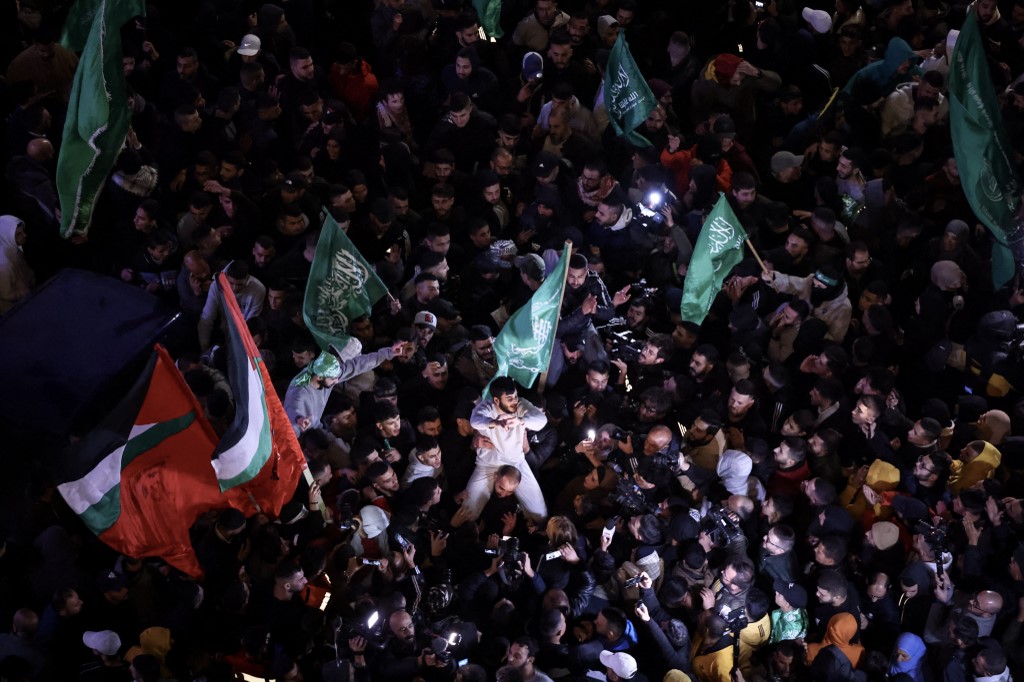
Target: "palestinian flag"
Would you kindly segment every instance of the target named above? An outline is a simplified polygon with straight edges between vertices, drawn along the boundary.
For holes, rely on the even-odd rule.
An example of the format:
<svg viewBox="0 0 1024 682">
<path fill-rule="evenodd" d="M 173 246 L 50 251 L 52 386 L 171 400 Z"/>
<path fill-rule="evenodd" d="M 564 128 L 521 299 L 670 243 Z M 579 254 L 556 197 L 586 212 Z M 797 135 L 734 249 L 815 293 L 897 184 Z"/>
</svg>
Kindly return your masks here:
<svg viewBox="0 0 1024 682">
<path fill-rule="evenodd" d="M 305 458 L 278 396 L 273 388 L 268 371 L 250 333 L 225 275 L 218 273 L 216 286 L 222 309 L 228 318 L 226 339 L 229 382 L 235 398 L 235 416 L 214 452 L 213 466 L 221 491 L 238 493 L 232 498 L 241 509 L 250 502 L 262 511 L 277 517 L 281 508 L 294 494 L 298 480 L 306 466 Z"/>
<path fill-rule="evenodd" d="M 202 574 L 190 543 L 188 528 L 200 515 L 217 506 L 228 506 L 209 463 L 217 438 L 183 378 L 164 348 L 157 345 L 144 373 L 130 391 L 100 425 L 78 443 L 57 467 L 58 489 L 70 507 L 100 539 L 119 552 L 134 557 L 158 556 L 191 576 Z"/>
</svg>

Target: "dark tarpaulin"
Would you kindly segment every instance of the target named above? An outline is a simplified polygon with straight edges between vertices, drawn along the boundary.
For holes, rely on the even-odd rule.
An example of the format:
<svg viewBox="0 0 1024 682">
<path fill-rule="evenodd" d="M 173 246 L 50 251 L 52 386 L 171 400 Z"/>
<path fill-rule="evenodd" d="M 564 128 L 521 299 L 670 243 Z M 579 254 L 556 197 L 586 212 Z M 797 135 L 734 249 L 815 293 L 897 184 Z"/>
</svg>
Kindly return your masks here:
<svg viewBox="0 0 1024 682">
<path fill-rule="evenodd" d="M 0 429 L 8 457 L 18 451 L 36 458 L 58 452 L 70 435 L 86 433 L 135 382 L 155 343 L 167 336 L 178 315 L 148 293 L 115 279 L 83 271 L 64 269 L 0 319 Z"/>
</svg>

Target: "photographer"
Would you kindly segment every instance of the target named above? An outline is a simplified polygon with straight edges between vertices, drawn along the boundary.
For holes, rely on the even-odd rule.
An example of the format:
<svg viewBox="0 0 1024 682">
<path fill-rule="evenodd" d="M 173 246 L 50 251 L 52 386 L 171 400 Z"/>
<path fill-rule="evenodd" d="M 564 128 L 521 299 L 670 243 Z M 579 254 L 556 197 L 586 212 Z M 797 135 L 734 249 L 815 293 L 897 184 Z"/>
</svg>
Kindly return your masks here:
<svg viewBox="0 0 1024 682">
<path fill-rule="evenodd" d="M 449 665 L 440 659 L 431 647 L 430 637 L 418 634 L 418 630 L 411 613 L 403 608 L 395 611 L 388 616 L 386 627 L 388 638 L 387 644 L 374 663 L 374 676 L 383 679 L 395 679 L 410 678 L 419 675 L 429 679 L 444 679 L 451 676 L 454 671 L 445 672 Z"/>
<path fill-rule="evenodd" d="M 635 612 L 641 623 L 641 632 L 652 641 L 661 660 L 657 669 L 660 673 L 655 679 L 665 672 L 673 669 L 688 670 L 690 666 L 690 651 L 691 645 L 689 632 L 682 621 L 672 618 L 662 609 L 654 590 L 652 580 L 646 572 L 639 573 L 640 598 L 635 605 Z M 644 637 L 639 644 L 644 645 Z"/>
<path fill-rule="evenodd" d="M 648 339 L 634 360 L 627 361 L 622 357 L 612 357 L 611 362 L 618 370 L 617 385 L 624 386 L 628 383 L 631 392 L 638 394 L 650 388 L 662 388 L 665 377 L 663 365 L 670 359 L 673 351 L 673 346 L 671 338 L 668 334 L 655 334 Z"/>
<path fill-rule="evenodd" d="M 614 297 L 610 296 L 603 280 L 598 274 L 590 269 L 586 256 L 578 252 L 570 257 L 558 326 L 556 330 L 556 348 L 562 351 L 552 353 L 548 374 L 548 385 L 555 385 L 561 376 L 567 363 L 583 359 L 587 365 L 597 360 L 607 360 L 607 355 L 594 326 L 606 324 L 615 314 L 615 308 L 628 300 L 628 291 L 617 292 Z"/>
</svg>

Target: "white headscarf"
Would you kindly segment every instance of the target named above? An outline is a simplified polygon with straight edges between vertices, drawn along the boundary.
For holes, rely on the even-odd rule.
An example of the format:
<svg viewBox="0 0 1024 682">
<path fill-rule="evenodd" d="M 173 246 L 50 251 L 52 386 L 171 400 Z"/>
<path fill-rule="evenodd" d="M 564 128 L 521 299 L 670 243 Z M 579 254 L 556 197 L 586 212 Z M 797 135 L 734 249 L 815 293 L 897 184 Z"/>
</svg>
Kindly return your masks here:
<svg viewBox="0 0 1024 682">
<path fill-rule="evenodd" d="M 5 313 L 17 302 L 27 294 L 35 284 L 35 276 L 24 257 L 21 247 L 16 243 L 16 232 L 18 227 L 23 224 L 23 220 L 11 215 L 1 215 L 0 220 L 0 314 Z"/>
</svg>

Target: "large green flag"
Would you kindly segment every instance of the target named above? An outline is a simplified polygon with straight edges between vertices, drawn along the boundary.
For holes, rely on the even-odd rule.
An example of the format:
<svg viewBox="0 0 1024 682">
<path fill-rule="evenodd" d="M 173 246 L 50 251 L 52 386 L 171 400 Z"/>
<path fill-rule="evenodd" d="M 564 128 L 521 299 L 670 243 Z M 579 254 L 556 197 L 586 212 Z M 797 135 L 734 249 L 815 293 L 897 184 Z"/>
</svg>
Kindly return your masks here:
<svg viewBox="0 0 1024 682">
<path fill-rule="evenodd" d="M 566 244 L 560 262 L 534 293 L 529 302 L 524 305 L 512 314 L 494 341 L 494 347 L 498 368 L 495 376 L 510 376 L 525 388 L 530 388 L 540 374 L 547 370 L 553 347 L 572 245 Z"/>
<path fill-rule="evenodd" d="M 145 15 L 144 0 L 77 0 L 67 23 L 75 26 L 65 34 L 65 41 L 71 49 L 83 49 L 74 78 L 57 166 L 56 183 L 62 214 L 61 235 L 66 238 L 87 233 L 92 217 L 95 202 L 123 146 L 130 123 L 130 114 L 122 63 L 121 26 L 134 17 Z"/>
<path fill-rule="evenodd" d="M 307 283 L 303 307 L 303 319 L 322 349 L 327 350 L 332 345 L 342 350 L 349 341 L 348 327 L 351 320 L 370 313 L 373 305 L 387 293 L 387 288 L 331 215 L 326 213 Z"/>
<path fill-rule="evenodd" d="M 500 18 L 502 6 L 502 0 L 473 0 L 473 6 L 479 18 L 482 26 L 488 37 L 499 39 L 503 37 L 504 32 L 500 24 Z"/>
<path fill-rule="evenodd" d="M 999 288 L 1014 276 L 1014 257 L 1007 243 L 1007 234 L 1013 224 L 1019 204 L 1020 187 L 1014 168 L 1015 152 L 1007 141 L 976 17 L 972 7 L 955 43 L 949 73 L 950 124 L 954 150 L 962 187 L 973 211 L 992 234 L 994 241 L 992 255 L 992 276 L 994 287 Z"/>
<path fill-rule="evenodd" d="M 617 134 L 636 146 L 649 147 L 652 143 L 634 130 L 642 124 L 657 104 L 657 100 L 644 79 L 631 54 L 625 39 L 624 32 L 620 30 L 617 40 L 608 57 L 604 86 L 606 107 L 611 125 Z"/>
<path fill-rule="evenodd" d="M 728 273 L 743 259 L 743 244 L 748 237 L 723 193 L 703 224 L 692 255 L 685 280 L 681 309 L 682 319 L 699 325 L 703 322 Z"/>
</svg>

